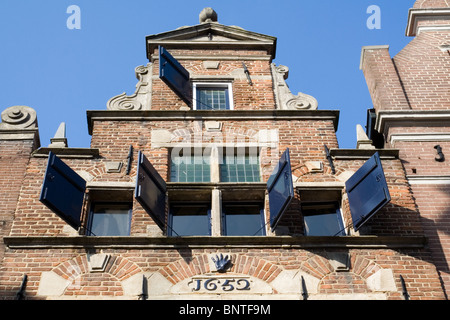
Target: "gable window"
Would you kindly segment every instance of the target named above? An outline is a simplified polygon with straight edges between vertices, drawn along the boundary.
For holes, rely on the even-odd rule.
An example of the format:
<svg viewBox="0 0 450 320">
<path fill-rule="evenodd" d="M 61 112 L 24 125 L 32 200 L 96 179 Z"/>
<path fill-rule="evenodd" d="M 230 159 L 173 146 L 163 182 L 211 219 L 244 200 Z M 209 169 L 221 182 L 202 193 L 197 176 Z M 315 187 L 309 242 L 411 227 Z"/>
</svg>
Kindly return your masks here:
<svg viewBox="0 0 450 320">
<path fill-rule="evenodd" d="M 261 179 L 260 174 L 259 155 L 243 155 L 235 154 L 230 156 L 228 155 L 223 156 L 223 160 L 220 167 L 221 177 L 221 181 L 226 182 L 259 182 Z"/>
<path fill-rule="evenodd" d="M 178 154 L 171 154 L 171 173 L 170 177 L 172 182 L 211 182 L 210 159 L 209 155 L 203 154 L 186 154 L 184 153 L 180 155 Z"/>
<path fill-rule="evenodd" d="M 169 223 L 170 227 L 168 231 L 169 235 L 174 236 L 207 236 L 211 234 L 211 230 L 210 217 L 211 207 L 209 203 L 178 203 L 172 204 L 170 208 Z"/>
<path fill-rule="evenodd" d="M 343 216 L 341 209 L 342 188 L 338 187 L 334 188 L 330 188 L 326 189 L 303 189 L 297 190 L 301 200 L 301 213 L 303 218 L 304 236 L 345 236 L 346 233 Z"/>
<path fill-rule="evenodd" d="M 130 236 L 133 204 L 132 203 L 132 190 L 127 187 L 123 188 L 118 187 L 97 185 L 89 187 L 89 202 L 86 220 L 84 224 L 85 226 L 85 235 L 90 236 Z"/>
<path fill-rule="evenodd" d="M 230 236 L 261 236 L 265 235 L 264 211 L 262 203 L 242 203 L 236 202 L 234 203 L 224 203 L 222 211 L 223 219 L 222 223 L 223 225 L 223 235 Z"/>
<path fill-rule="evenodd" d="M 338 202 L 315 202 L 311 203 L 302 203 L 302 212 L 304 217 L 305 233 L 306 236 L 345 236 L 345 231 L 340 207 Z"/>
<path fill-rule="evenodd" d="M 231 151 L 224 148 L 219 151 L 215 148 L 196 149 L 186 148 L 179 149 L 173 148 L 171 154 L 170 182 L 190 182 L 194 183 L 211 182 L 260 182 L 261 180 L 259 155 L 257 149 L 256 151 L 251 148 L 244 148 L 243 150 L 231 148 Z"/>
<path fill-rule="evenodd" d="M 193 83 L 193 90 L 194 110 L 233 110 L 232 93 L 232 88 L 230 83 Z"/>
<path fill-rule="evenodd" d="M 88 234 L 96 236 L 130 236 L 130 228 L 132 208 L 131 203 L 117 204 L 119 203 L 93 203 L 91 206 L 88 225 Z"/>
</svg>

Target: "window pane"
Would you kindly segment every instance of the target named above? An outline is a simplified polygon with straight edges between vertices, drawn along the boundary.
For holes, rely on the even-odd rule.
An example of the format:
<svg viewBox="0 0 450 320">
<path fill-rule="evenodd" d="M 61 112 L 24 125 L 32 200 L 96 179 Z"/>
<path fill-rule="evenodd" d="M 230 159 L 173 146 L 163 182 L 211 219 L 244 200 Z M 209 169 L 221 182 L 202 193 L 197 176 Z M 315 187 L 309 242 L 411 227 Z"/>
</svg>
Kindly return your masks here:
<svg viewBox="0 0 450 320">
<path fill-rule="evenodd" d="M 169 233 L 173 236 L 197 236 L 210 235 L 210 228 L 209 209 L 210 205 L 193 205 L 188 204 L 184 205 L 175 205 L 171 207 L 171 227 Z"/>
<path fill-rule="evenodd" d="M 228 88 L 220 87 L 197 87 L 197 110 L 225 110 L 229 109 Z"/>
<path fill-rule="evenodd" d="M 305 230 L 305 234 L 308 236 L 340 236 L 345 235 L 345 232 L 339 207 L 338 203 L 323 203 L 321 204 L 308 204 L 302 206 L 302 211 L 304 216 Z"/>
<path fill-rule="evenodd" d="M 182 156 L 172 155 L 171 160 L 171 182 L 210 182 L 210 171 L 209 156 L 197 155 L 190 155 Z"/>
<path fill-rule="evenodd" d="M 91 223 L 90 227 L 91 235 L 100 236 L 130 236 L 131 206 L 132 205 L 104 204 L 95 204 L 91 214 Z"/>
<path fill-rule="evenodd" d="M 256 155 L 234 155 L 228 156 L 228 155 L 223 157 L 223 161 L 220 167 L 221 169 L 221 181 L 226 182 L 261 182 L 260 174 L 259 157 Z"/>
<path fill-rule="evenodd" d="M 261 236 L 265 235 L 262 211 L 262 207 L 258 205 L 232 204 L 234 205 L 224 205 L 223 210 L 224 235 L 231 236 Z"/>
</svg>

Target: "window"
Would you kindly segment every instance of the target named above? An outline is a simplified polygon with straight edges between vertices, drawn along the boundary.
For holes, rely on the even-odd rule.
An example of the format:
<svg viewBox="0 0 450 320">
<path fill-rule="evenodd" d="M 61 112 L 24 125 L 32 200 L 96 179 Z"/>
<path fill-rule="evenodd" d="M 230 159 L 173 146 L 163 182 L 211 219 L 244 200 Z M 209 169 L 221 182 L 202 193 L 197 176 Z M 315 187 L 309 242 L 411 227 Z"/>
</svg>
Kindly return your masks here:
<svg viewBox="0 0 450 320">
<path fill-rule="evenodd" d="M 264 211 L 262 203 L 224 203 L 222 211 L 223 219 L 223 235 L 230 236 L 261 236 L 265 235 Z"/>
<path fill-rule="evenodd" d="M 181 154 L 183 155 L 171 154 L 171 182 L 211 182 L 210 167 L 210 159 L 209 155 L 197 154 L 192 155 L 190 154 Z"/>
<path fill-rule="evenodd" d="M 171 184 L 168 195 L 171 203 L 167 230 L 169 236 L 187 236 L 202 235 L 225 236 L 262 236 L 266 234 L 265 212 L 264 208 L 266 184 L 261 182 L 259 148 L 244 147 L 240 148 L 228 147 L 210 147 L 200 150 L 173 148 L 171 152 L 172 165 L 171 170 L 171 182 L 184 182 L 184 184 Z M 192 205 L 193 202 L 202 202 L 202 205 Z M 196 184 L 202 182 L 212 182 L 209 184 Z M 196 154 L 192 156 L 194 150 Z"/>
<path fill-rule="evenodd" d="M 103 203 L 92 203 L 89 217 L 88 228 L 88 234 L 96 236 L 130 236 L 130 228 L 132 207 L 131 204 Z"/>
<path fill-rule="evenodd" d="M 129 236 L 130 234 L 132 213 L 132 200 L 133 194 L 132 189 L 119 187 L 105 186 L 101 186 L 89 187 L 89 197 L 88 213 L 85 222 L 82 224 L 85 226 L 85 230 L 84 234 L 88 236 Z"/>
<path fill-rule="evenodd" d="M 233 109 L 231 84 L 227 83 L 194 83 L 193 93 L 194 103 L 194 110 L 231 110 Z"/>
<path fill-rule="evenodd" d="M 237 154 L 229 156 L 227 155 L 223 156 L 223 160 L 221 166 L 221 181 L 226 182 L 258 182 L 261 180 L 260 173 L 259 159 L 258 155 L 235 155 Z"/>
<path fill-rule="evenodd" d="M 170 182 L 190 182 L 194 183 L 209 182 L 261 182 L 260 169 L 260 164 L 258 151 L 253 152 L 250 148 L 244 149 L 242 152 L 233 148 L 221 151 L 213 151 L 214 148 L 209 148 L 198 150 L 192 150 L 189 148 L 183 149 L 173 148 L 171 154 L 171 165 Z M 226 154 L 220 155 L 225 152 L 226 150 Z"/>
<path fill-rule="evenodd" d="M 314 203 L 302 203 L 302 212 L 304 217 L 305 235 L 310 236 L 345 236 L 345 232 L 340 207 L 338 202 L 318 202 Z"/>
<path fill-rule="evenodd" d="M 210 213 L 210 203 L 177 203 L 172 205 L 170 209 L 169 226 L 170 226 L 168 232 L 170 236 L 207 236 L 211 234 Z"/>
</svg>

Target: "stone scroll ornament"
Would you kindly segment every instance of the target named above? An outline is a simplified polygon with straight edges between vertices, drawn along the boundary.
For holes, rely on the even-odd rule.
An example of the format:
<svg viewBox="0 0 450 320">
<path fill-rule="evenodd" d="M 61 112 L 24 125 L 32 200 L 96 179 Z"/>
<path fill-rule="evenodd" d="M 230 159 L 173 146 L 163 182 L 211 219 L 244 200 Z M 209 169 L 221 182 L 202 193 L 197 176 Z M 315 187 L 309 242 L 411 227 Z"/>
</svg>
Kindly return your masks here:
<svg viewBox="0 0 450 320">
<path fill-rule="evenodd" d="M 0 129 L 37 129 L 37 118 L 36 111 L 30 107 L 24 106 L 14 106 L 8 108 L 1 113 L 1 118 L 2 122 L 0 124 Z"/>
<path fill-rule="evenodd" d="M 136 90 L 134 94 L 129 96 L 123 93 L 110 99 L 107 104 L 107 110 L 150 110 L 151 92 L 151 80 L 150 78 L 152 73 L 151 71 L 152 65 L 148 64 L 147 66 L 139 66 L 135 68 L 136 77 L 139 80 L 136 86 Z"/>
<path fill-rule="evenodd" d="M 313 97 L 309 95 L 300 92 L 296 95 L 293 95 L 286 82 L 289 74 L 289 68 L 285 66 L 281 65 L 277 66 L 274 64 L 272 64 L 272 69 L 274 77 L 274 83 L 275 91 L 278 107 L 279 109 L 290 110 L 318 110 L 318 104 L 317 100 Z"/>
</svg>

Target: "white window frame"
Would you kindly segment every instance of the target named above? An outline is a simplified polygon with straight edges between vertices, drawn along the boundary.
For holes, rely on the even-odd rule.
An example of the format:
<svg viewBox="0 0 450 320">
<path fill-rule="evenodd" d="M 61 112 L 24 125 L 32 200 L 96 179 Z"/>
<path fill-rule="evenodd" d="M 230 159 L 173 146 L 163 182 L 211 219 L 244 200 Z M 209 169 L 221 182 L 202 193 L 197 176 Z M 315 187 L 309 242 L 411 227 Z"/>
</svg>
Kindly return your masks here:
<svg viewBox="0 0 450 320">
<path fill-rule="evenodd" d="M 193 85 L 193 110 L 197 110 L 197 86 L 203 87 L 216 88 L 224 88 L 228 89 L 229 109 L 227 110 L 234 110 L 234 103 L 233 96 L 232 83 L 226 82 L 194 82 Z"/>
</svg>

